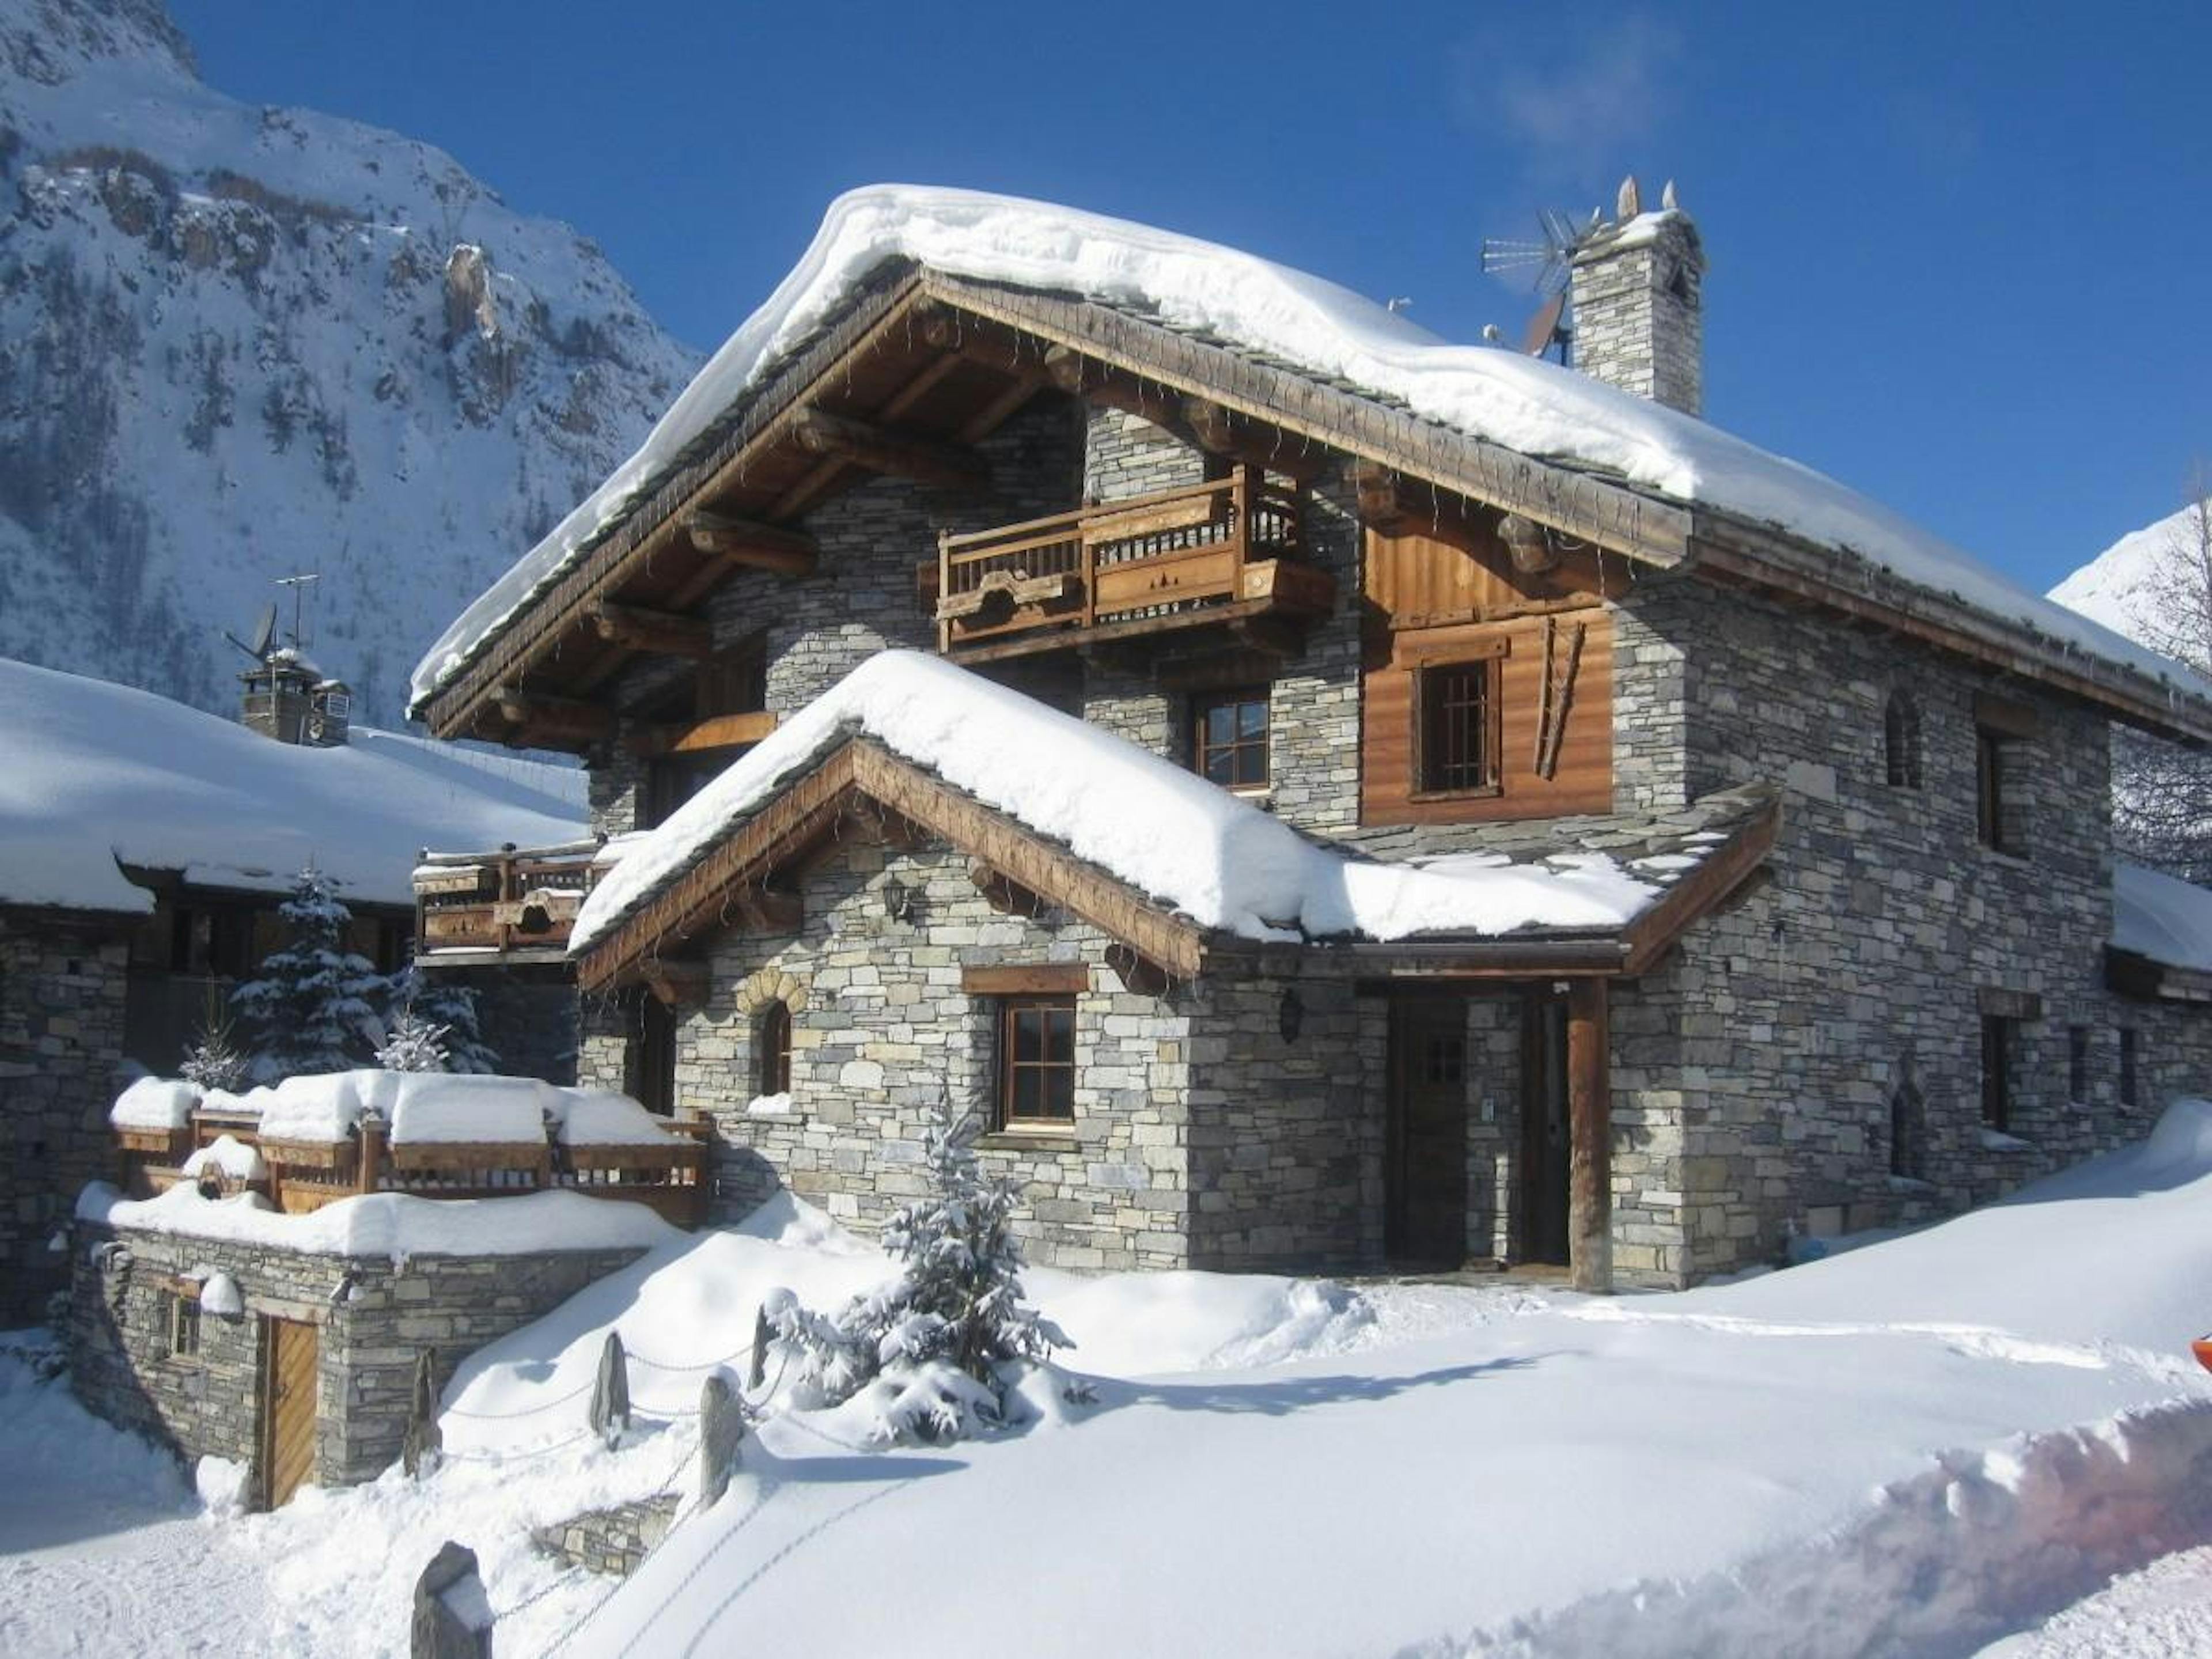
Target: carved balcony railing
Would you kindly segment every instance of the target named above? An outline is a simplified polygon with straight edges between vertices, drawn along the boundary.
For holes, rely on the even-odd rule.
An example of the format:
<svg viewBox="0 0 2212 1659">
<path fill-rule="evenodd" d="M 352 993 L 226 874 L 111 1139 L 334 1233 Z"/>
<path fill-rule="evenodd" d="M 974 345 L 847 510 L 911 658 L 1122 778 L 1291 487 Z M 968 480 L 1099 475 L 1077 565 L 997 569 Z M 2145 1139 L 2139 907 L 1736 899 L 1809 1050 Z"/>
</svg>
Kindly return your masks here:
<svg viewBox="0 0 2212 1659">
<path fill-rule="evenodd" d="M 485 854 L 425 854 L 414 872 L 416 912 L 416 961 L 426 967 L 467 965 L 478 963 L 558 962 L 563 959 L 578 909 L 594 881 L 600 843 L 594 841 L 536 849 L 506 848 Z"/>
<path fill-rule="evenodd" d="M 1327 574 L 1304 562 L 1304 516 L 1298 491 L 1270 482 L 1258 468 L 1243 467 L 1220 479 L 989 531 L 940 537 L 934 599 L 941 651 L 957 659 L 978 659 L 1079 645 L 1090 639 L 1138 637 L 1208 623 L 1234 623 L 1270 614 L 1302 621 L 1326 613 L 1334 602 L 1334 583 Z"/>
</svg>

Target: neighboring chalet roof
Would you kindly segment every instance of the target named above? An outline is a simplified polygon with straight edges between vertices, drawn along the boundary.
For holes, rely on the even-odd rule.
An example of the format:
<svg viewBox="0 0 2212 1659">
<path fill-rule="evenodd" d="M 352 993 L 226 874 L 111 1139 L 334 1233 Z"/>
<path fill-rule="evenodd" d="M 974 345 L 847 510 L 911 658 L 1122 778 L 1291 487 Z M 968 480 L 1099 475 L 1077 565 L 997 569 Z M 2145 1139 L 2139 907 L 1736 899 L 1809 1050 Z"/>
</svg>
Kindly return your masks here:
<svg viewBox="0 0 2212 1659">
<path fill-rule="evenodd" d="M 172 872 L 198 886 L 282 892 L 310 860 L 331 877 L 346 899 L 399 905 L 412 902 L 410 872 L 425 842 L 471 846 L 573 841 L 584 833 L 583 775 L 562 768 L 356 727 L 345 747 L 318 748 L 282 744 L 218 717 L 122 685 L 0 659 L 0 905 L 140 914 L 152 909 L 153 896 L 124 871 Z"/>
<path fill-rule="evenodd" d="M 2138 866 L 2118 862 L 2113 872 L 2113 924 L 2108 969 L 2114 988 L 2130 994 L 2196 1002 L 2212 1002 L 2212 891 L 2181 878 Z"/>
<path fill-rule="evenodd" d="M 1428 866 L 1372 860 L 1322 844 L 1188 771 L 1119 738 L 932 656 L 891 651 L 874 656 L 776 730 L 659 829 L 634 840 L 584 903 L 570 946 L 587 988 L 637 974 L 689 940 L 770 905 L 769 877 L 826 836 L 856 793 L 951 841 L 1016 884 L 1067 906 L 1150 962 L 1186 978 L 1212 945 L 1572 939 L 1601 943 L 1593 968 L 1624 966 L 1622 940 L 1655 914 L 1683 921 L 1750 872 L 1771 839 L 1772 798 L 1752 790 L 1651 829 L 1632 847 L 1644 868 L 1569 842 L 1524 860 L 1465 854 Z M 1729 879 L 1689 880 L 1709 863 L 1729 868 Z"/>
<path fill-rule="evenodd" d="M 702 492 L 730 485 L 760 446 L 782 441 L 828 372 L 919 299 L 1166 388 L 1215 399 L 1231 416 L 1333 447 L 1657 564 L 1684 564 L 1886 623 L 2088 696 L 2144 725 L 2212 738 L 2212 708 L 2172 663 L 2033 593 L 1865 496 L 1698 421 L 1537 358 L 1444 342 L 1364 298 L 1320 279 L 1191 238 L 1045 204 L 958 191 L 880 185 L 838 198 L 799 264 L 713 358 L 633 457 L 455 621 L 415 669 L 412 705 L 443 732 L 465 728 L 463 718 L 629 575 L 622 562 Z"/>
</svg>

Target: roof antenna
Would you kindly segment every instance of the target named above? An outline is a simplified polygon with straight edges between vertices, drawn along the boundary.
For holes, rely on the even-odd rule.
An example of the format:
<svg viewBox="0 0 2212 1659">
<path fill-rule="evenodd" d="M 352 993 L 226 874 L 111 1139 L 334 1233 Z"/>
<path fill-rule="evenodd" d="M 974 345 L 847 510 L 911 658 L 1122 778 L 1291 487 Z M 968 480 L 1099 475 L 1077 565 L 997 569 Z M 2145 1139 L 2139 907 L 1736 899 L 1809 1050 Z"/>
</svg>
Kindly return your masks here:
<svg viewBox="0 0 2212 1659">
<path fill-rule="evenodd" d="M 319 573 L 307 573 L 275 579 L 275 585 L 292 589 L 295 604 L 295 620 L 291 635 L 292 649 L 304 653 L 307 643 L 304 630 L 304 601 L 307 588 L 319 580 Z"/>
<path fill-rule="evenodd" d="M 1481 269 L 1485 274 L 1504 276 L 1530 271 L 1529 287 L 1545 300 L 1526 326 L 1519 349 L 1524 356 L 1544 356 L 1556 345 L 1562 365 L 1569 363 L 1572 329 L 1566 315 L 1572 258 L 1603 225 L 1601 216 L 1595 211 L 1587 223 L 1564 211 L 1547 208 L 1538 214 L 1540 239 L 1535 241 L 1486 238 L 1481 247 Z"/>
</svg>

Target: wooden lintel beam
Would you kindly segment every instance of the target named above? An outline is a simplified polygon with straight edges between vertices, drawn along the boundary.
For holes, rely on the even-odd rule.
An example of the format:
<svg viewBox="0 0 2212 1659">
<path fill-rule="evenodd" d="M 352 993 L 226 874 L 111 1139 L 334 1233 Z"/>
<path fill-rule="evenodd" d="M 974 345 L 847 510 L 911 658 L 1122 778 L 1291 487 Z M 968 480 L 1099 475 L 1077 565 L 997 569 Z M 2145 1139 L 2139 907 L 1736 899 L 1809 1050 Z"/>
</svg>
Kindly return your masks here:
<svg viewBox="0 0 2212 1659">
<path fill-rule="evenodd" d="M 634 727 L 625 744 L 632 753 L 647 757 L 678 754 L 705 754 L 758 743 L 775 729 L 781 716 L 766 711 L 710 717 L 690 725 L 659 724 Z"/>
<path fill-rule="evenodd" d="M 635 649 L 699 660 L 711 654 L 714 648 L 711 625 L 702 618 L 603 601 L 592 610 L 593 626 L 600 639 Z"/>
<path fill-rule="evenodd" d="M 575 699 L 524 691 L 508 685 L 495 689 L 492 699 L 509 724 L 537 732 L 593 739 L 605 737 L 614 728 L 615 714 L 605 706 Z"/>
<path fill-rule="evenodd" d="M 702 509 L 690 513 L 685 526 L 690 544 L 696 551 L 740 567 L 763 569 L 788 577 L 811 574 L 818 558 L 818 546 L 811 536 L 786 527 Z"/>
<path fill-rule="evenodd" d="M 793 436 L 805 452 L 875 471 L 939 487 L 957 489 L 977 489 L 989 482 L 989 466 L 981 456 L 965 446 L 840 415 L 816 407 L 803 410 L 792 423 Z"/>
</svg>

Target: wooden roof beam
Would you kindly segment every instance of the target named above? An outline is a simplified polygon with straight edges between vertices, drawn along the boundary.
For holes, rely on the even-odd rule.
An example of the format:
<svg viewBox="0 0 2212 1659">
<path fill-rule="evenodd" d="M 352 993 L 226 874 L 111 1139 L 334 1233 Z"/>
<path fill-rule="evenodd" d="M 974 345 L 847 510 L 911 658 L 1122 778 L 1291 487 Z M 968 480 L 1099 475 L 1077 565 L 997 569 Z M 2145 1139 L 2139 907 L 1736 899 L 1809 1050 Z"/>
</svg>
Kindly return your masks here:
<svg viewBox="0 0 2212 1659">
<path fill-rule="evenodd" d="M 762 569 L 788 578 L 811 574 L 818 562 L 818 545 L 811 535 L 775 525 L 702 509 L 690 513 L 684 526 L 694 550 L 735 567 Z"/>
<path fill-rule="evenodd" d="M 659 1002 L 671 1009 L 704 1004 L 709 994 L 712 981 L 708 963 L 688 960 L 656 959 L 642 966 L 639 977 Z"/>
<path fill-rule="evenodd" d="M 592 611 L 594 629 L 601 640 L 637 650 L 700 660 L 713 653 L 711 625 L 702 618 L 602 601 Z"/>
<path fill-rule="evenodd" d="M 1314 453 L 1305 439 L 1288 437 L 1279 430 L 1254 426 L 1210 399 L 1190 395 L 1182 400 L 1181 415 L 1200 447 L 1212 453 L 1276 472 L 1303 484 L 1310 484 L 1324 469 L 1326 452 Z"/>
<path fill-rule="evenodd" d="M 511 685 L 495 687 L 492 697 L 506 721 L 526 733 L 530 744 L 563 748 L 603 739 L 613 731 L 616 716 L 607 707 L 576 699 L 524 691 Z"/>
<path fill-rule="evenodd" d="M 793 436 L 805 452 L 874 471 L 948 489 L 975 489 L 988 484 L 990 471 L 988 462 L 969 447 L 830 412 L 817 407 L 805 410 L 793 421 Z"/>
<path fill-rule="evenodd" d="M 1057 388 L 1093 404 L 1115 408 L 1171 430 L 1179 424 L 1182 411 L 1176 397 L 1164 390 L 1147 388 L 1140 380 L 1117 374 L 1066 345 L 1054 345 L 1044 354 L 1043 363 L 1046 374 Z"/>
</svg>

